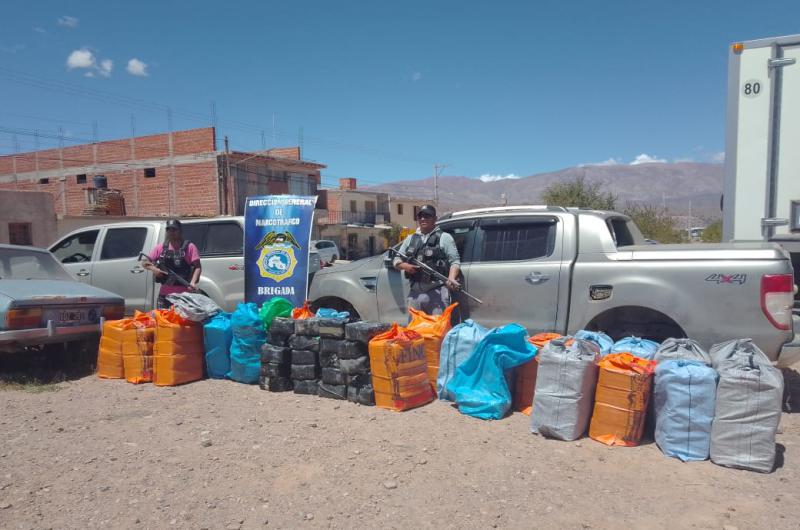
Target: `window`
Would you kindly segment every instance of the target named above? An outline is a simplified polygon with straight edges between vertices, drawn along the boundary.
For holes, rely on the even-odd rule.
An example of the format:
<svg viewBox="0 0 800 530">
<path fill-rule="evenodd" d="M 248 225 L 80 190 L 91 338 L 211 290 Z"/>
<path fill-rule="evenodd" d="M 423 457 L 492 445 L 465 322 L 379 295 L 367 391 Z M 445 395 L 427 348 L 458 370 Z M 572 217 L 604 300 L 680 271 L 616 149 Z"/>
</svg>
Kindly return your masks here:
<svg viewBox="0 0 800 530">
<path fill-rule="evenodd" d="M 152 167 L 148 168 L 144 168 L 144 177 L 147 178 L 155 178 L 156 176 L 156 168 Z"/>
<path fill-rule="evenodd" d="M 91 261 L 94 248 L 100 230 L 90 230 L 73 235 L 63 240 L 50 249 L 60 263 L 72 263 L 87 262 Z"/>
<path fill-rule="evenodd" d="M 87 175 L 85 174 L 79 174 L 77 175 L 76 176 L 76 184 L 85 184 L 87 181 Z"/>
<path fill-rule="evenodd" d="M 41 279 L 72 280 L 71 276 L 58 264 L 50 254 L 43 252 L 28 252 L 17 249 L 0 249 L 0 278 L 7 279 Z"/>
<path fill-rule="evenodd" d="M 527 221 L 516 218 L 510 219 L 490 219 L 481 221 L 481 236 L 478 245 L 480 261 L 514 261 L 535 259 L 548 256 L 553 253 L 556 230 L 556 223 L 554 219 L 544 218 Z"/>
<path fill-rule="evenodd" d="M 628 221 L 623 218 L 613 218 L 608 221 L 608 225 L 613 239 L 617 247 L 629 246 L 635 244 L 634 236 L 632 234 L 628 226 Z"/>
<path fill-rule="evenodd" d="M 456 223 L 452 223 L 441 226 L 442 230 L 450 234 L 454 239 L 461 262 L 466 263 L 472 261 L 472 248 L 475 231 L 473 220 L 466 223 L 462 222 Z"/>
<path fill-rule="evenodd" d="M 365 212 L 370 213 L 375 213 L 376 209 L 376 205 L 374 201 L 365 201 Z"/>
<path fill-rule="evenodd" d="M 136 258 L 143 249 L 147 234 L 147 228 L 143 227 L 133 227 L 129 228 L 111 228 L 107 230 L 104 240 L 100 260 L 106 260 L 129 258 Z"/>
<path fill-rule="evenodd" d="M 350 212 L 352 213 L 356 213 L 357 211 L 357 201 L 355 200 L 351 200 L 350 203 Z"/>
<path fill-rule="evenodd" d="M 40 178 L 38 182 L 40 183 L 38 184 L 48 184 L 49 182 L 49 178 Z"/>
<path fill-rule="evenodd" d="M 403 215 L 403 204 L 397 204 L 397 214 L 399 215 Z"/>
<path fill-rule="evenodd" d="M 418 213 L 421 207 L 419 206 L 414 206 L 413 209 L 413 216 L 415 220 L 417 219 L 418 215 Z"/>
<path fill-rule="evenodd" d="M 244 236 L 242 228 L 237 222 L 219 222 L 217 223 L 209 223 L 204 248 L 200 255 L 209 255 L 242 256 Z"/>
<path fill-rule="evenodd" d="M 11 222 L 8 223 L 9 243 L 13 245 L 32 245 L 32 230 L 31 223 L 15 223 Z"/>
<path fill-rule="evenodd" d="M 182 225 L 182 235 L 184 239 L 193 242 L 198 249 L 198 252 L 203 256 L 205 249 L 205 243 L 209 227 L 209 223 L 186 223 Z"/>
</svg>

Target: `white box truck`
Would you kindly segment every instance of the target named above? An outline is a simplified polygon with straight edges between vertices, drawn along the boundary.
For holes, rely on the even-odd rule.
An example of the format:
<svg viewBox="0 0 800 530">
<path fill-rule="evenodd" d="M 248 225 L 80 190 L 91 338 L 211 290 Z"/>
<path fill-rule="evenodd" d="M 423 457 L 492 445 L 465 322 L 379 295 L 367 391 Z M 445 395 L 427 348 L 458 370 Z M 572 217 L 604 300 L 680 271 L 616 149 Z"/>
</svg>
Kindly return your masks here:
<svg viewBox="0 0 800 530">
<path fill-rule="evenodd" d="M 800 34 L 735 43 L 730 46 L 729 57 L 725 176 L 723 202 L 723 240 L 774 240 L 786 235 L 800 232 Z"/>
</svg>

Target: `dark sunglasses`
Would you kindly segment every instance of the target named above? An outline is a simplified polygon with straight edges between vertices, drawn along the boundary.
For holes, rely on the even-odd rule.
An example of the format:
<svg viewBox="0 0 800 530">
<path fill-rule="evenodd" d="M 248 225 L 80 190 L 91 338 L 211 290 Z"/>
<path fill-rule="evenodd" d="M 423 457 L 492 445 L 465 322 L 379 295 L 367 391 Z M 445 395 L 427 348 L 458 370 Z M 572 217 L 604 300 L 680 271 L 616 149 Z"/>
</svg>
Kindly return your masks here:
<svg viewBox="0 0 800 530">
<path fill-rule="evenodd" d="M 418 213 L 417 219 L 432 219 L 433 217 L 433 215 L 425 213 L 420 213 L 419 215 Z"/>
<path fill-rule="evenodd" d="M 170 232 L 171 231 L 178 231 L 178 228 L 174 227 L 170 227 L 166 228 L 166 231 Z"/>
</svg>

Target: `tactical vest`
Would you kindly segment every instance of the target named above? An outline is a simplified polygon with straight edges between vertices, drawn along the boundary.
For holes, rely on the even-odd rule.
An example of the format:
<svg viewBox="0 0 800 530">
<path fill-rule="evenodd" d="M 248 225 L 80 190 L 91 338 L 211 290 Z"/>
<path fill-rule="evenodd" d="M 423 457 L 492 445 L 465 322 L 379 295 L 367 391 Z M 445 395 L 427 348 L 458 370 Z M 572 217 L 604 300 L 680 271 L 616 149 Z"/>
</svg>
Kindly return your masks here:
<svg viewBox="0 0 800 530">
<path fill-rule="evenodd" d="M 407 255 L 412 256 L 443 275 L 448 276 L 450 268 L 450 266 L 447 256 L 444 251 L 439 245 L 442 232 L 438 227 L 428 237 L 427 241 L 423 242 L 422 236 L 418 233 L 414 233 L 411 237 L 407 251 Z M 443 282 L 437 279 L 428 273 L 420 270 L 417 273 L 409 275 L 407 272 L 407 277 L 412 284 L 416 284 L 417 288 L 423 291 L 432 289 L 443 285 Z"/>
<path fill-rule="evenodd" d="M 180 277 L 190 283 L 193 270 L 191 264 L 186 261 L 186 251 L 191 241 L 184 240 L 178 250 L 173 250 L 167 241 L 163 244 L 156 266 L 163 270 L 170 269 Z M 159 282 L 168 285 L 175 285 L 179 283 L 171 274 Z"/>
</svg>

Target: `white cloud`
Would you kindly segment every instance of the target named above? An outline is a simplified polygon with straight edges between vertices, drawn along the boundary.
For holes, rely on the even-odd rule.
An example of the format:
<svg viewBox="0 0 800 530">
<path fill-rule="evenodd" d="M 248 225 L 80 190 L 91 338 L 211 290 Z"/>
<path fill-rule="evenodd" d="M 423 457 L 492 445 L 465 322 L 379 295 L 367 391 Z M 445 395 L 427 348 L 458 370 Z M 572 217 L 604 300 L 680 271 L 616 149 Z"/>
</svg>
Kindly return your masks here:
<svg viewBox="0 0 800 530">
<path fill-rule="evenodd" d="M 82 48 L 71 52 L 67 59 L 67 66 L 69 70 L 80 68 L 96 68 L 96 60 L 93 52 L 85 48 Z"/>
<path fill-rule="evenodd" d="M 635 165 L 657 163 L 666 163 L 667 159 L 659 158 L 656 156 L 651 156 L 643 153 L 637 156 L 636 156 L 634 160 L 629 165 Z"/>
<path fill-rule="evenodd" d="M 110 59 L 105 59 L 100 62 L 99 68 L 99 72 L 101 76 L 106 77 L 110 77 L 111 73 L 113 69 L 113 61 Z"/>
<path fill-rule="evenodd" d="M 601 162 L 587 163 L 580 164 L 580 167 L 591 166 L 605 166 L 620 165 L 624 163 L 620 160 L 612 157 Z"/>
<path fill-rule="evenodd" d="M 75 28 L 78 26 L 79 20 L 78 18 L 71 16 L 65 16 L 60 17 L 57 21 L 59 26 L 71 28 Z"/>
<path fill-rule="evenodd" d="M 88 78 L 92 78 L 96 77 L 94 72 L 90 70 L 83 75 Z"/>
<path fill-rule="evenodd" d="M 418 71 L 417 71 L 412 74 L 412 81 L 414 81 L 415 82 L 420 80 L 422 76 L 422 73 Z"/>
<path fill-rule="evenodd" d="M 0 51 L 4 53 L 15 54 L 23 50 L 27 47 L 23 44 L 14 44 L 12 45 L 0 45 Z"/>
<path fill-rule="evenodd" d="M 724 163 L 725 159 L 725 152 L 723 151 L 724 152 L 719 152 L 712 154 L 711 159 L 712 163 Z"/>
<path fill-rule="evenodd" d="M 520 179 L 520 177 L 514 174 L 503 175 L 489 174 L 482 174 L 479 178 L 480 181 L 485 182 L 493 182 L 510 179 L 513 180 Z"/>
<path fill-rule="evenodd" d="M 47 34 L 47 30 L 46 30 L 43 28 L 38 26 L 34 26 L 36 27 L 33 27 L 33 31 L 43 35 Z"/>
<path fill-rule="evenodd" d="M 142 61 L 136 58 L 133 58 L 128 61 L 127 65 L 126 70 L 129 74 L 136 76 L 149 76 L 147 69 L 148 65 Z"/>
</svg>

